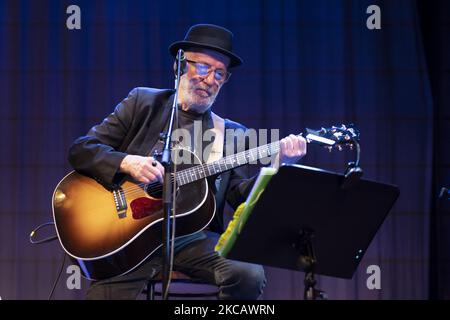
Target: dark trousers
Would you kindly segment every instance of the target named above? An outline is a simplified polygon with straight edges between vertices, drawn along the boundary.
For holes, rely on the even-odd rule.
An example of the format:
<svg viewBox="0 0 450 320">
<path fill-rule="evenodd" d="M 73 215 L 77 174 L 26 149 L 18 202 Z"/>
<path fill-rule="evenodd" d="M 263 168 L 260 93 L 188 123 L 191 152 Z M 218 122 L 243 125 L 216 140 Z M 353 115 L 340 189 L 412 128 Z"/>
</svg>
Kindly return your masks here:
<svg viewBox="0 0 450 320">
<path fill-rule="evenodd" d="M 266 282 L 263 266 L 231 260 L 221 257 L 214 251 L 214 247 L 218 239 L 218 234 L 208 232 L 206 239 L 198 240 L 188 245 L 175 254 L 174 259 L 174 270 L 180 271 L 191 277 L 204 280 L 219 287 L 219 299 L 246 299 L 250 300 L 257 299 L 261 295 Z M 125 275 L 95 282 L 92 283 L 87 293 L 87 299 L 136 299 L 143 290 L 148 280 L 152 279 L 160 272 L 162 260 L 160 256 L 156 256 L 149 259 L 136 269 Z"/>
</svg>

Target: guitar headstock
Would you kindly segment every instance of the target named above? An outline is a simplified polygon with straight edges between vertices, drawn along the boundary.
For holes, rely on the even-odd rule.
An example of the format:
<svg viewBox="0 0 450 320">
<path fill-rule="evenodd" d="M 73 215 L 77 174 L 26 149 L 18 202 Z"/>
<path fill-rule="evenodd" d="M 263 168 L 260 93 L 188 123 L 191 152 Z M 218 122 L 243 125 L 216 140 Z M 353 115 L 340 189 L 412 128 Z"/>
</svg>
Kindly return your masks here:
<svg viewBox="0 0 450 320">
<path fill-rule="evenodd" d="M 309 143 L 313 143 L 321 145 L 327 148 L 331 151 L 332 148 L 337 148 L 340 152 L 344 146 L 348 146 L 351 150 L 355 144 L 359 142 L 359 138 L 360 134 L 353 124 L 347 125 L 342 124 L 340 127 L 334 126 L 330 128 L 322 128 L 318 130 L 306 129 L 306 134 L 305 138 Z"/>
</svg>

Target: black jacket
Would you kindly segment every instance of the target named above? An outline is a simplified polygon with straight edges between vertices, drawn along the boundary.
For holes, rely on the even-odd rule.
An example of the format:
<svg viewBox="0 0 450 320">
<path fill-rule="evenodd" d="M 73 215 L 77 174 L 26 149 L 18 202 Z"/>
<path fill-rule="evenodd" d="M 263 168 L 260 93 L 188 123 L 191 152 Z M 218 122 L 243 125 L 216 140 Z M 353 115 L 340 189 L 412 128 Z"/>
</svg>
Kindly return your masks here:
<svg viewBox="0 0 450 320">
<path fill-rule="evenodd" d="M 128 154 L 148 156 L 159 137 L 159 133 L 163 131 L 167 122 L 174 96 L 173 90 L 165 89 L 157 89 L 140 87 L 132 90 L 128 95 L 103 122 L 91 128 L 87 135 L 77 138 L 70 149 L 68 160 L 75 170 L 92 177 L 107 187 L 112 188 L 123 179 L 123 175 L 118 170 L 124 157 Z M 217 206 L 216 216 L 210 226 L 211 231 L 223 232 L 223 210 L 226 200 L 234 209 L 246 199 L 255 179 L 253 178 L 248 179 L 248 166 L 236 168 L 222 174 L 218 191 L 215 187 L 215 176 L 208 180 L 216 196 Z M 243 126 L 230 120 L 225 120 L 225 129 L 247 129 Z"/>
</svg>

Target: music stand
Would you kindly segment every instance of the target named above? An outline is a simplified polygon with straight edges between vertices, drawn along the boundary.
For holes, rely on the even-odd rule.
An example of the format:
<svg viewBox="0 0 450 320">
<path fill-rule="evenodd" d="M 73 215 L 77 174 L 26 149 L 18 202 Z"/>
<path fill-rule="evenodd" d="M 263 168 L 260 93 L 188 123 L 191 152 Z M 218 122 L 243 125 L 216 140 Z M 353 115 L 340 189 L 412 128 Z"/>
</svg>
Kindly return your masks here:
<svg viewBox="0 0 450 320">
<path fill-rule="evenodd" d="M 350 187 L 346 184 L 344 175 L 301 165 L 285 165 L 271 178 L 226 258 L 280 268 L 305 272 L 305 299 L 315 299 L 320 292 L 314 288 L 315 282 L 314 273 L 340 278 L 351 279 L 368 247 L 399 195 L 399 190 L 396 186 L 368 180 L 362 178 Z"/>
</svg>

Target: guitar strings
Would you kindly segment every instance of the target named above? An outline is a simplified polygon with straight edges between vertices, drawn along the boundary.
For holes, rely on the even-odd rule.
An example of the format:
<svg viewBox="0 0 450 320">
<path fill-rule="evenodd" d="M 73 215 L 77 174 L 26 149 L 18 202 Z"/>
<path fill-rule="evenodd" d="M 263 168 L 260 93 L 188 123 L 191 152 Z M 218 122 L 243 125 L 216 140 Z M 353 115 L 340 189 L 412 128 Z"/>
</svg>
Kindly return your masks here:
<svg viewBox="0 0 450 320">
<path fill-rule="evenodd" d="M 258 152 L 261 156 L 261 151 L 267 152 L 267 156 L 269 156 L 269 148 L 271 149 L 271 153 L 277 152 L 277 149 L 273 150 L 272 146 L 278 146 L 277 144 L 273 143 L 259 147 L 226 157 L 209 164 L 201 164 L 197 166 L 185 169 L 177 173 L 178 184 L 181 185 L 188 184 L 183 181 L 189 181 L 189 176 L 193 176 L 197 177 L 197 173 L 209 173 L 205 177 L 212 175 L 211 172 L 217 173 L 214 166 L 218 165 L 220 169 L 224 164 L 227 169 L 227 163 L 231 164 L 231 169 L 236 161 L 240 164 L 239 159 L 243 161 L 242 166 L 251 156 L 255 159 L 255 151 L 257 160 L 258 156 Z M 142 192 L 154 193 L 162 191 L 162 184 L 158 182 L 153 182 L 148 184 L 144 183 L 139 183 L 134 186 L 125 188 L 122 189 L 124 195 L 130 195 Z M 171 181 L 172 183 L 174 178 L 172 175 Z M 199 167 L 202 167 L 201 171 L 199 171 Z"/>
<path fill-rule="evenodd" d="M 215 169 L 216 163 L 219 167 L 219 171 L 223 171 L 221 167 L 223 164 L 227 170 L 227 163 L 231 163 L 231 170 L 236 162 L 240 165 L 244 165 L 248 162 L 273 155 L 279 151 L 279 141 L 268 144 L 225 157 L 217 161 L 207 164 L 201 164 L 197 166 L 185 169 L 177 173 L 177 183 L 181 186 L 202 178 L 197 178 L 197 173 L 201 173 L 205 177 L 218 173 Z M 134 186 L 126 188 L 122 188 L 123 195 L 130 195 L 143 192 L 142 191 L 149 193 L 160 192 L 162 189 L 162 184 L 158 182 L 153 182 L 148 184 L 144 183 L 139 183 Z M 193 180 L 189 181 L 189 176 L 195 176 Z M 173 175 L 171 178 L 171 182 L 175 181 Z M 266 152 L 266 155 L 262 156 L 262 152 Z M 198 167 L 202 167 L 202 171 L 199 171 Z M 243 163 L 241 164 L 239 160 L 243 160 Z M 214 169 L 212 174 L 210 168 Z M 254 159 L 250 160 L 251 155 Z M 209 174 L 205 174 L 208 170 Z M 254 154 L 256 151 L 256 158 Z M 205 169 L 206 166 L 207 171 Z"/>
<path fill-rule="evenodd" d="M 162 184 L 158 182 L 153 182 L 148 184 L 144 183 L 139 183 L 134 186 L 125 188 L 122 189 L 124 195 L 130 195 L 142 192 L 142 191 L 151 193 L 158 192 L 162 190 Z M 215 162 L 210 164 L 202 164 L 196 167 L 186 169 L 177 173 L 177 177 L 181 185 L 187 184 L 181 180 L 188 181 L 188 176 L 196 176 L 198 172 L 206 173 L 208 171 L 211 176 L 211 171 L 215 172 L 215 170 L 204 169 L 206 166 L 213 167 L 215 166 Z M 197 168 L 201 166 L 203 168 L 202 171 L 197 171 L 193 168 Z M 171 182 L 173 182 L 174 178 L 172 175 Z"/>
<path fill-rule="evenodd" d="M 259 152 L 261 154 L 260 148 L 266 147 L 263 151 L 268 153 L 269 149 L 273 144 L 272 144 L 244 151 L 244 152 L 229 156 L 222 159 L 218 161 L 208 164 L 203 164 L 183 170 L 177 173 L 178 184 L 181 185 L 188 184 L 183 181 L 189 181 L 189 176 L 193 176 L 197 177 L 197 173 L 204 173 L 208 172 L 209 174 L 204 176 L 206 177 L 213 174 L 210 172 L 216 173 L 215 168 L 216 164 L 221 168 L 222 163 L 227 169 L 227 163 L 231 164 L 231 169 L 236 161 L 240 164 L 240 160 L 244 161 L 242 164 L 249 160 L 250 156 L 255 157 L 254 153 L 256 150 L 256 159 Z M 150 193 L 154 193 L 162 191 L 162 184 L 158 182 L 153 182 L 148 184 L 144 183 L 139 183 L 134 186 L 125 188 L 122 189 L 124 195 L 128 195 L 129 196 L 133 194 L 141 193 L 142 191 Z M 198 167 L 202 167 L 202 171 L 199 171 Z M 174 177 L 172 175 L 171 181 L 173 182 Z M 272 150 L 272 153 L 277 152 L 274 150 Z M 226 161 L 232 159 L 232 161 Z M 211 170 L 208 168 L 214 168 Z"/>
</svg>

